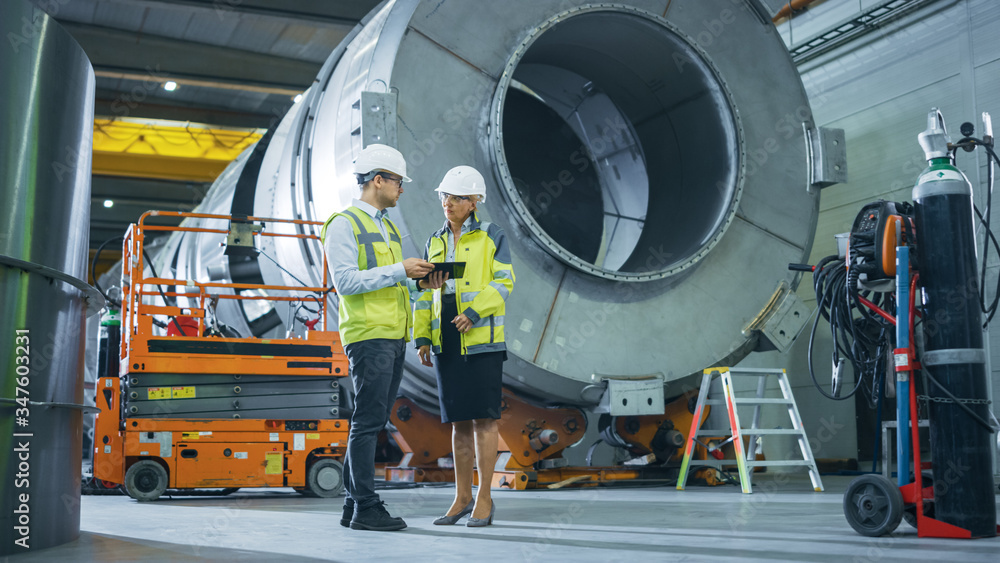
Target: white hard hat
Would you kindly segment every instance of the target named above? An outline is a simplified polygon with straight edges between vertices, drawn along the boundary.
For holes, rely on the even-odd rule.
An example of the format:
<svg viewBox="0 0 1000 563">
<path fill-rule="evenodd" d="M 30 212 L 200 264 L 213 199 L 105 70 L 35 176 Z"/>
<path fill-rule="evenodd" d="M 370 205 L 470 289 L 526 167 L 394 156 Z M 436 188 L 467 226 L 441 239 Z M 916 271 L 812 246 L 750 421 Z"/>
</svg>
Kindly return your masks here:
<svg viewBox="0 0 1000 563">
<path fill-rule="evenodd" d="M 406 176 L 406 163 L 402 154 L 396 148 L 381 144 L 371 144 L 364 148 L 354 162 L 354 173 L 363 176 L 377 170 L 381 170 L 401 176 L 403 182 L 411 182 L 410 178 Z"/>
<path fill-rule="evenodd" d="M 485 202 L 486 194 L 486 187 L 484 178 L 481 173 L 471 166 L 461 165 L 451 169 L 446 173 L 439 186 L 435 191 L 455 195 L 477 195 L 481 196 L 480 201 Z"/>
</svg>

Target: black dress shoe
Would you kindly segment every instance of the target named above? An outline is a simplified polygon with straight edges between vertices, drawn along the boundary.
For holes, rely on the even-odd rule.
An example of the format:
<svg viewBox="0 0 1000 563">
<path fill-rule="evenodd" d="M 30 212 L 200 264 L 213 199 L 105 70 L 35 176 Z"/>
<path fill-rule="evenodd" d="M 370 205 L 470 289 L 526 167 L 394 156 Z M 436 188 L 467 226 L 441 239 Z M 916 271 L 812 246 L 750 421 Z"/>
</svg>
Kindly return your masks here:
<svg viewBox="0 0 1000 563">
<path fill-rule="evenodd" d="M 402 518 L 392 517 L 385 508 L 383 501 L 371 506 L 372 507 L 364 508 L 358 507 L 350 524 L 350 529 L 361 530 L 386 531 L 394 531 L 406 528 L 406 524 Z"/>
<path fill-rule="evenodd" d="M 342 517 L 340 523 L 341 526 L 349 528 L 354 515 L 355 509 L 355 505 L 353 500 L 348 499 L 344 504 Z"/>
</svg>

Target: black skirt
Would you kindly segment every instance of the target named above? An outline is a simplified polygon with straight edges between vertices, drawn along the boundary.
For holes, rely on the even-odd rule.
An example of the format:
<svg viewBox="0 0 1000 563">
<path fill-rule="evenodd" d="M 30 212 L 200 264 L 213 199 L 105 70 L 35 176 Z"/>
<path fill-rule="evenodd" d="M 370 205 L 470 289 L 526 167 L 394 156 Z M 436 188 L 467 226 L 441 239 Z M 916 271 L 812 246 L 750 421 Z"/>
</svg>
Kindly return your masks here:
<svg viewBox="0 0 1000 563">
<path fill-rule="evenodd" d="M 506 357 L 506 351 L 499 351 L 462 355 L 460 334 L 452 321 L 458 314 L 454 295 L 442 295 L 443 306 L 441 323 L 442 343 L 442 353 L 435 357 L 439 400 L 442 423 L 479 419 L 499 419 L 501 415 L 501 403 L 502 365 Z"/>
</svg>

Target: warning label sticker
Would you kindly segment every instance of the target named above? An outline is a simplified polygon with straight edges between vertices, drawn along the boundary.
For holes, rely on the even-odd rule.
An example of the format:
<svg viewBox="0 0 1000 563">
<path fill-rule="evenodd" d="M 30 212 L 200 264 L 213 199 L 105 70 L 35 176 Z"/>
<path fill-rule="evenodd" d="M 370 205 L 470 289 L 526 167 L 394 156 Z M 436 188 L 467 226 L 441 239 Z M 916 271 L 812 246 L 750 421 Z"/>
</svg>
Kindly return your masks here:
<svg viewBox="0 0 1000 563">
<path fill-rule="evenodd" d="M 168 387 L 152 387 L 147 389 L 148 399 L 150 400 L 167 399 L 171 399 L 171 389 Z"/>
<path fill-rule="evenodd" d="M 195 398 L 195 387 L 191 386 L 187 386 L 183 387 L 172 387 L 172 396 L 174 399 L 185 398 Z"/>
<path fill-rule="evenodd" d="M 282 458 L 283 454 L 280 452 L 269 452 L 265 454 L 266 461 L 265 470 L 265 474 L 282 474 Z"/>
</svg>

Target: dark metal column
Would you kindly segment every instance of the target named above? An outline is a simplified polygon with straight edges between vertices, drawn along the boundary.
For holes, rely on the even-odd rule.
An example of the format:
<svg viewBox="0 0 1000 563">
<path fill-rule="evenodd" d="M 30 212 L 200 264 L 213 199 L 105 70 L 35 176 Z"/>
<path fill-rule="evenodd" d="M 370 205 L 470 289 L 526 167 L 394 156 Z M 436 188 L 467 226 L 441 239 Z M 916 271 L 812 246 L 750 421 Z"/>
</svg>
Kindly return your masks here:
<svg viewBox="0 0 1000 563">
<path fill-rule="evenodd" d="M 70 541 L 79 536 L 83 360 L 88 291 L 86 280 L 95 73 L 82 49 L 51 17 L 26 0 L 6 0 L 0 4 L 0 180 L 0 452 L 0 538 L 0 555 L 34 551 Z M 99 308 L 104 302 L 97 296 L 90 304 Z"/>
</svg>

